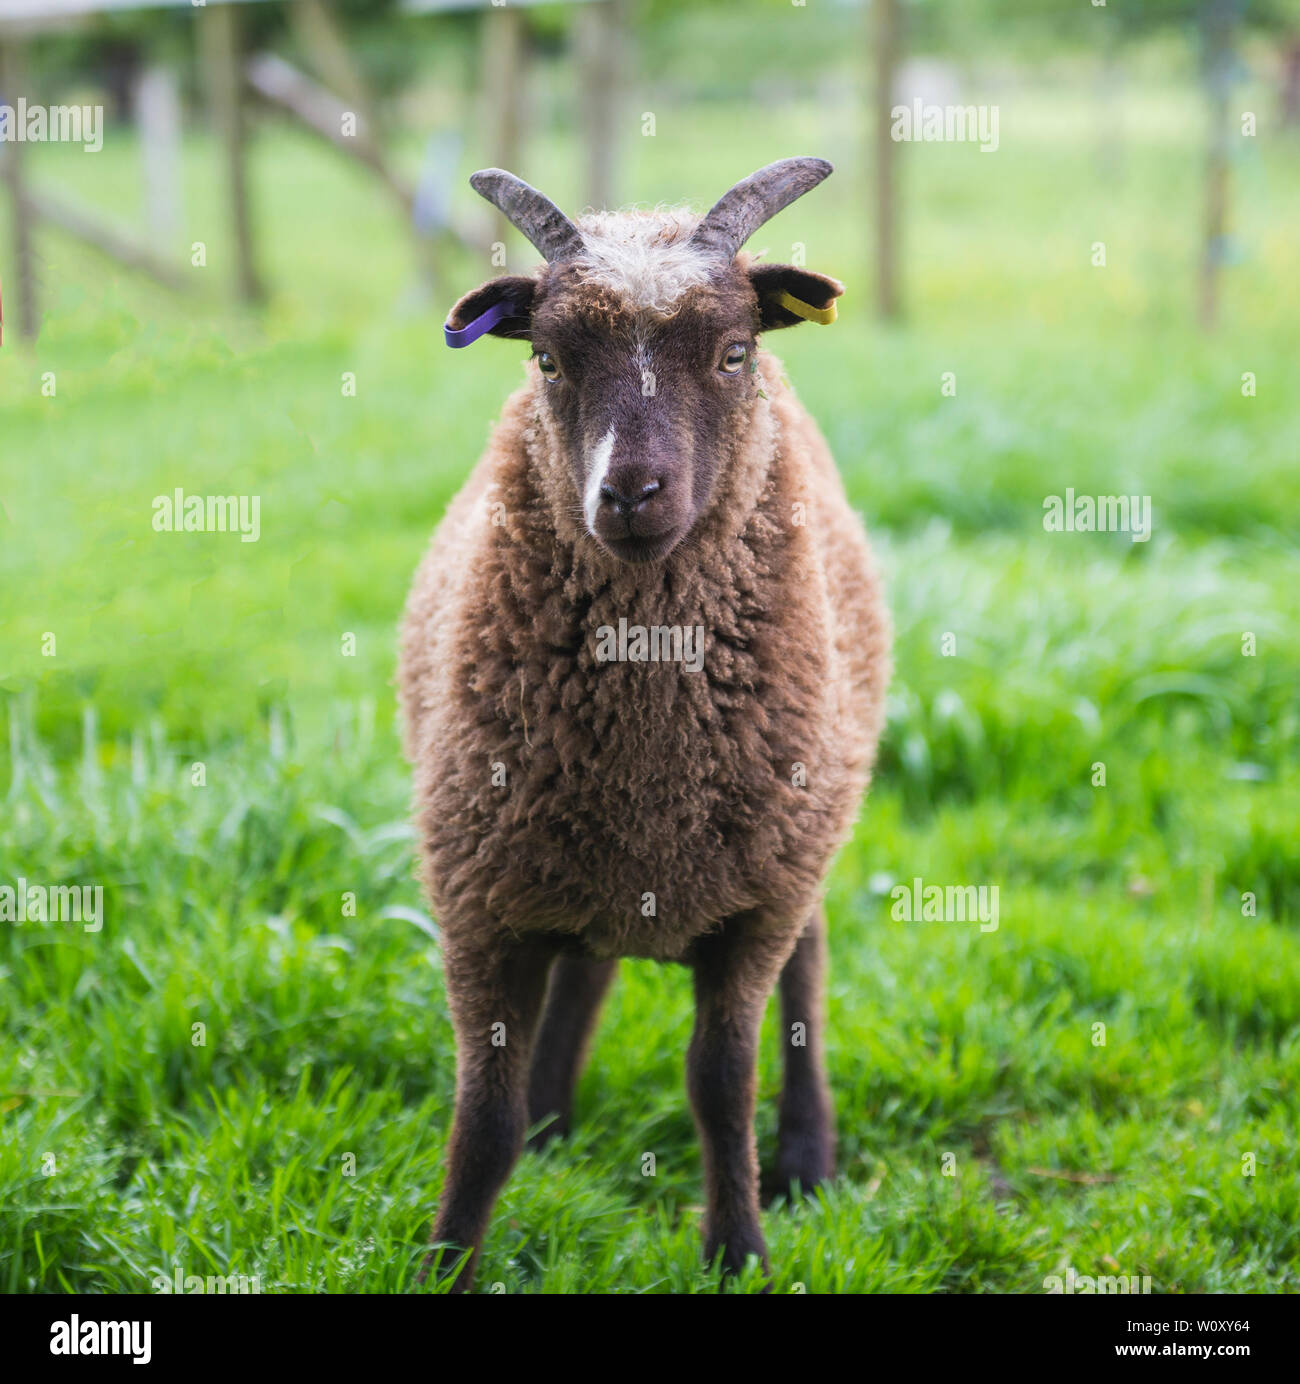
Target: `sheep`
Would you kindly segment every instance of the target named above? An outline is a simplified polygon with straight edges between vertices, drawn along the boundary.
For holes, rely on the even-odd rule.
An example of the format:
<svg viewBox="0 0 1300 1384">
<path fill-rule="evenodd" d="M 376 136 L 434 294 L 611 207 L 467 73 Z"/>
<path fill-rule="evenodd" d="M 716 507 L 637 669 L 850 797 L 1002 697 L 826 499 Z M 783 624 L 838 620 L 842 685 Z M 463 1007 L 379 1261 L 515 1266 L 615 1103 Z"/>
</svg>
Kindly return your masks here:
<svg viewBox="0 0 1300 1384">
<path fill-rule="evenodd" d="M 890 671 L 891 625 L 866 539 L 819 431 L 757 339 L 766 331 L 834 317 L 839 282 L 793 265 L 761 263 L 740 248 L 761 225 L 832 172 L 826 161 L 801 157 L 772 164 L 736 185 L 702 219 L 681 210 L 586 215 L 575 222 L 515 175 L 489 168 L 470 180 L 545 256 L 536 273 L 493 278 L 457 301 L 444 330 L 456 347 L 487 333 L 532 344 L 526 383 L 508 400 L 478 466 L 444 515 L 415 579 L 402 624 L 399 681 L 405 751 L 412 762 L 420 873 L 437 918 L 457 1048 L 456 1095 L 445 1180 L 427 1261 L 467 1290 L 492 1207 L 533 1126 L 535 1143 L 569 1130 L 576 1079 L 619 957 L 652 958 L 693 968 L 696 1016 L 686 1073 L 706 1181 L 705 1260 L 731 1276 L 753 1254 L 771 1274 L 760 1225 L 760 1184 L 753 1123 L 756 1042 L 768 995 L 779 986 L 785 1039 L 774 1193 L 813 1188 L 834 1173 L 834 1121 L 823 1061 L 824 874 L 853 821 L 873 765 Z M 704 657 L 684 657 L 688 636 Z"/>
</svg>

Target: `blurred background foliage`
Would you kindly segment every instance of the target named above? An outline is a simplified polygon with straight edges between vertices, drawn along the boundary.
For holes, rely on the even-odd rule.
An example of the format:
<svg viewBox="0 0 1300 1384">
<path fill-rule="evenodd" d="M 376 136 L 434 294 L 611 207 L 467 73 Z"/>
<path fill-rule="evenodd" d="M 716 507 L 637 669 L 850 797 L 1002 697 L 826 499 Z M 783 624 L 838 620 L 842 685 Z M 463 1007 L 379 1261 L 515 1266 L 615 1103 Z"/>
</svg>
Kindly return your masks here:
<svg viewBox="0 0 1300 1384">
<path fill-rule="evenodd" d="M 897 627 L 896 678 L 877 784 L 831 881 L 831 1055 L 846 1173 L 829 1201 L 770 1225 L 775 1261 L 816 1290 L 1037 1289 L 1059 1267 L 1154 1274 L 1158 1290 L 1298 1287 L 1297 1078 L 1300 1074 L 1300 703 L 1300 426 L 1295 285 L 1300 278 L 1300 10 L 1295 3 L 1056 4 L 1043 0 L 921 0 L 901 4 L 889 99 L 997 106 L 1000 147 L 921 142 L 894 146 L 897 312 L 880 313 L 879 9 L 827 0 L 627 4 L 611 134 L 613 202 L 707 204 L 756 166 L 795 153 L 827 155 L 837 174 L 763 230 L 754 247 L 835 275 L 848 286 L 836 326 L 783 332 L 767 341 L 828 438 L 885 569 Z M 151 1269 L 213 1261 L 284 1287 L 404 1287 L 436 1182 L 452 1081 L 449 1033 L 405 822 L 407 785 L 392 729 L 394 629 L 415 562 L 521 374 L 525 346 L 488 340 L 448 353 L 439 326 L 454 298 L 493 273 L 490 222 L 464 178 L 502 155 L 487 13 L 416 14 L 362 0 L 332 5 L 396 173 L 442 208 L 434 236 L 418 236 L 382 181 L 284 113 L 252 101 L 247 156 L 251 239 L 265 298 L 241 304 L 227 190 L 188 11 L 127 13 L 27 42 L 31 99 L 108 101 L 111 123 L 100 155 L 48 144 L 23 151 L 29 179 L 127 227 L 142 224 L 145 190 L 131 92 L 141 66 L 171 65 L 183 96 L 179 227 L 164 251 L 185 271 L 178 295 L 47 225 L 35 233 L 40 335 L 28 345 L 14 332 L 12 220 L 0 214 L 0 877 L 105 882 L 109 920 L 100 936 L 0 928 L 0 1284 L 137 1288 Z M 481 1281 L 564 1291 L 701 1286 L 693 1237 L 699 1173 L 679 1079 L 689 1006 L 685 976 L 635 963 L 623 976 L 582 1091 L 596 1132 L 522 1167 L 495 1222 Z M 511 166 L 571 211 L 592 200 L 592 131 L 579 5 L 526 9 Z M 999 932 L 893 922 L 888 889 L 914 878 L 1002 885 Z M 153 532 L 152 499 L 184 491 L 261 496 L 261 540 Z M 1152 538 L 1044 532 L 1043 500 L 1066 492 L 1152 496 Z M 285 4 L 240 6 L 244 44 L 310 70 L 315 55 Z M 363 1177 L 343 1189 L 329 1160 L 336 1141 L 362 1150 Z M 73 1178 L 54 1189 L 35 1171 L 48 1147 L 66 1150 Z M 650 1147 L 664 1174 L 653 1186 L 627 1172 Z M 770 1045 L 763 1066 L 765 1139 L 778 1068 Z M 936 1177 L 943 1149 L 959 1151 L 961 1179 Z M 537 258 L 511 233 L 507 270 Z M 1242 1179 L 1242 1151 L 1259 1152 L 1261 1176 Z"/>
</svg>

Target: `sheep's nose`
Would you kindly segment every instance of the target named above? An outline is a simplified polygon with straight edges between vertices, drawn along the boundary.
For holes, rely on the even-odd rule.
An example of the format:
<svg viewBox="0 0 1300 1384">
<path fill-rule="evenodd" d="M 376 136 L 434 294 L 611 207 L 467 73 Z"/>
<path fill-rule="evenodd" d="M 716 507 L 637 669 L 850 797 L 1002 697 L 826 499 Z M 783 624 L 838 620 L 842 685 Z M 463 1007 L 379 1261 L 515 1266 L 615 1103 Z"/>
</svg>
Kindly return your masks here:
<svg viewBox="0 0 1300 1384">
<path fill-rule="evenodd" d="M 653 480 L 643 485 L 637 493 L 626 493 L 607 483 L 601 484 L 600 493 L 603 500 L 613 505 L 620 514 L 625 517 L 635 512 L 661 488 L 661 481 Z"/>
</svg>

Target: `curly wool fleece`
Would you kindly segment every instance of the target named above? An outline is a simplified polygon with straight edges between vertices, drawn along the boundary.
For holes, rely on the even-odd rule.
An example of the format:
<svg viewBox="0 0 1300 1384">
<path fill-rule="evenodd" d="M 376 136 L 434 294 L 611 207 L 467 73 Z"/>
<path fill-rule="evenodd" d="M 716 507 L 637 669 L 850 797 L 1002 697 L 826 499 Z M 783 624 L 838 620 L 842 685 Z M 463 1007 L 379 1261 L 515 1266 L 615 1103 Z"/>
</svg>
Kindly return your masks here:
<svg viewBox="0 0 1300 1384">
<path fill-rule="evenodd" d="M 590 955 L 684 960 L 693 940 L 736 913 L 759 909 L 785 919 L 792 938 L 813 904 L 829 861 L 851 825 L 874 759 L 889 672 L 890 624 L 867 544 L 821 435 L 786 383 L 778 360 L 764 353 L 762 394 L 736 437 L 712 507 L 690 536 L 659 565 L 627 566 L 606 555 L 579 525 L 582 500 L 551 449 L 540 380 L 512 395 L 483 458 L 439 525 L 410 597 L 402 637 L 401 690 L 416 791 L 423 876 L 450 950 L 541 931 L 579 938 Z M 620 622 L 647 627 L 704 628 L 705 654 L 698 676 L 675 663 L 599 661 L 600 630 Z"/>
<path fill-rule="evenodd" d="M 415 793 L 422 875 L 440 923 L 448 996 L 457 1033 L 457 1102 L 434 1243 L 471 1249 L 454 1287 L 468 1288 L 493 1203 L 532 1124 L 541 1140 L 567 1130 L 578 1071 L 617 957 L 636 955 L 693 967 L 697 1015 L 687 1061 L 687 1086 L 700 1135 L 706 1188 L 705 1255 L 735 1273 L 755 1254 L 766 1267 L 753 1122 L 755 1050 L 764 1006 L 778 979 L 786 1043 L 774 1187 L 807 1189 L 834 1173 L 834 1120 L 821 1046 L 825 922 L 818 896 L 831 857 L 849 829 L 874 761 L 889 674 L 890 624 L 866 543 L 821 435 L 756 339 L 763 330 L 830 318 L 840 284 L 790 265 L 757 265 L 732 244 L 761 216 L 826 176 L 829 164 L 797 159 L 768 167 L 730 193 L 699 226 L 676 214 L 572 222 L 511 174 L 476 175 L 557 257 L 533 276 L 494 280 L 460 300 L 447 323 L 456 334 L 504 300 L 493 335 L 530 337 L 537 353 L 527 384 L 510 399 L 478 466 L 442 521 L 414 583 L 402 633 L 400 686 Z"/>
</svg>

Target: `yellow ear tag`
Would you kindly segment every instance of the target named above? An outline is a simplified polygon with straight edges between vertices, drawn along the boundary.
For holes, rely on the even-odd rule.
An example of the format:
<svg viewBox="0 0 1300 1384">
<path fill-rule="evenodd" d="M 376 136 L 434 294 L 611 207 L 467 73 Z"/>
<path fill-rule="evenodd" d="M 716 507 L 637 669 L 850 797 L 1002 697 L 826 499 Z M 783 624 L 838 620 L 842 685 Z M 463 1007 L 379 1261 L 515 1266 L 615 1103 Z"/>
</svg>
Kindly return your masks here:
<svg viewBox="0 0 1300 1384">
<path fill-rule="evenodd" d="M 820 309 L 798 299 L 783 290 L 772 296 L 779 305 L 800 318 L 822 325 L 829 325 L 837 319 L 836 301 L 832 299 L 828 307 Z"/>
</svg>

